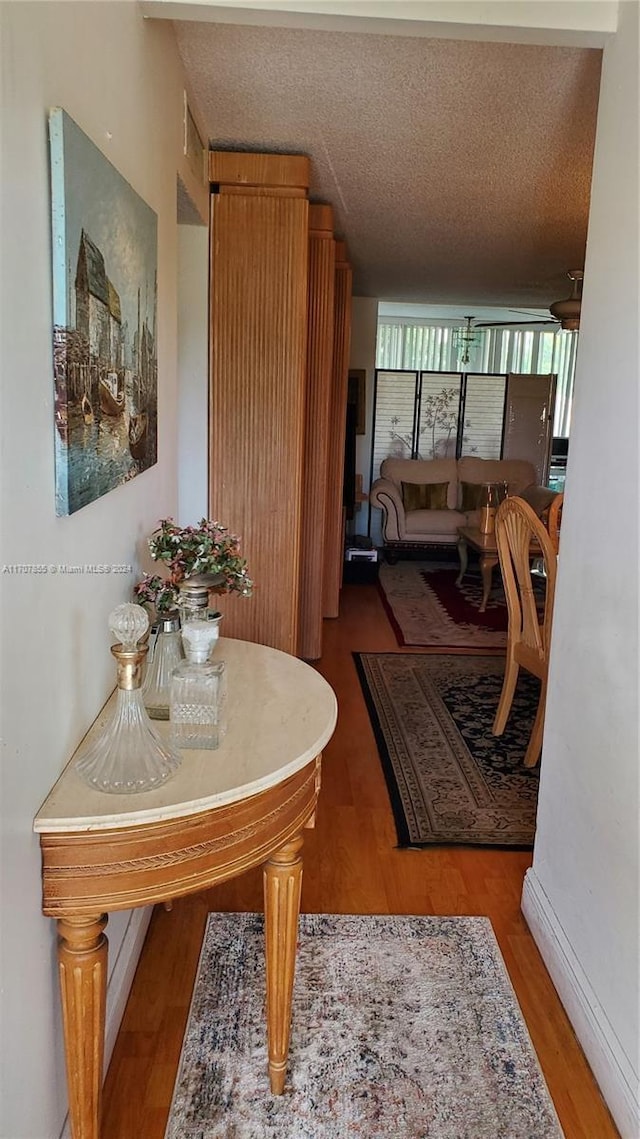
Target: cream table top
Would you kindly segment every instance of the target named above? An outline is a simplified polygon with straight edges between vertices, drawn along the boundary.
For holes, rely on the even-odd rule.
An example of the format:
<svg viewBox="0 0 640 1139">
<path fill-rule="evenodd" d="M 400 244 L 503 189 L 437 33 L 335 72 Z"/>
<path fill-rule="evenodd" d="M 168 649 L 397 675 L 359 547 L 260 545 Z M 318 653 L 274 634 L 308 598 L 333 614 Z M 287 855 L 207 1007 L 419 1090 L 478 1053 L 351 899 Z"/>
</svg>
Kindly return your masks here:
<svg viewBox="0 0 640 1139">
<path fill-rule="evenodd" d="M 319 755 L 333 733 L 337 718 L 337 698 L 328 683 L 310 666 L 286 653 L 250 642 L 221 638 L 214 657 L 226 661 L 228 693 L 228 732 L 217 750 L 182 750 L 182 766 L 161 788 L 138 794 L 108 794 L 89 787 L 75 770 L 75 752 L 34 819 L 34 831 L 41 833 L 108 830 L 178 818 L 241 801 L 282 782 Z M 90 729 L 86 740 L 102 730 L 115 700 L 114 692 Z M 151 721 L 161 736 L 167 736 L 171 727 L 168 722 Z"/>
</svg>

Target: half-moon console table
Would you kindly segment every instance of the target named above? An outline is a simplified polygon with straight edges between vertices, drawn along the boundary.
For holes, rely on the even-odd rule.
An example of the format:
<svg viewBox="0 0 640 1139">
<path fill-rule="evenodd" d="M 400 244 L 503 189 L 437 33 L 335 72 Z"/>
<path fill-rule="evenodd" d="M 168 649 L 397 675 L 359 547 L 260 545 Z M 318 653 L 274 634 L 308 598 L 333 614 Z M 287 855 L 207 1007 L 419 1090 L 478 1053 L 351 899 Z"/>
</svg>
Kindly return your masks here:
<svg viewBox="0 0 640 1139">
<path fill-rule="evenodd" d="M 157 903 L 204 889 L 264 862 L 265 937 L 269 1074 L 272 1093 L 282 1093 L 286 1074 L 302 869 L 302 829 L 313 825 L 320 784 L 321 752 L 336 727 L 337 706 L 333 690 L 315 670 L 293 657 L 268 647 L 222 638 L 215 654 L 227 663 L 229 731 L 217 751 L 183 751 L 181 768 L 162 788 L 142 794 L 116 796 L 91 789 L 78 775 L 72 758 L 36 816 L 33 827 L 40 837 L 43 865 L 43 913 L 58 920 L 58 952 L 72 1139 L 99 1139 L 107 974 L 107 912 Z M 100 732 L 111 710 L 112 697 L 89 732 Z M 168 732 L 169 724 L 155 721 L 160 733 Z"/>
</svg>

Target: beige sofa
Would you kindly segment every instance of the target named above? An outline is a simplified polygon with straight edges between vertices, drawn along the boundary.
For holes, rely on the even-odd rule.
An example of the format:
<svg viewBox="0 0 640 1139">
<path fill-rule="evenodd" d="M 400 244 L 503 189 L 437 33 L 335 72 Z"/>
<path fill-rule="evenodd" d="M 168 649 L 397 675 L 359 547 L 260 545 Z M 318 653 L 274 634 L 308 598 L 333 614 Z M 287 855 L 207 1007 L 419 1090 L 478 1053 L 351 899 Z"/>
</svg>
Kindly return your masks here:
<svg viewBox="0 0 640 1139">
<path fill-rule="evenodd" d="M 536 473 L 533 464 L 523 460 L 488 460 L 472 457 L 458 459 L 417 460 L 388 458 L 381 465 L 381 477 L 373 483 L 370 493 L 370 503 L 383 511 L 382 532 L 386 550 L 425 545 L 456 545 L 460 526 L 478 524 L 478 511 L 462 511 L 462 483 L 479 484 L 491 482 L 507 483 L 508 494 L 520 494 L 527 488 L 531 488 L 526 495 L 535 497 L 534 509 L 544 509 L 554 494 L 544 488 L 534 488 Z M 446 484 L 446 508 L 412 509 L 405 511 L 402 483 L 422 486 L 429 484 Z"/>
</svg>

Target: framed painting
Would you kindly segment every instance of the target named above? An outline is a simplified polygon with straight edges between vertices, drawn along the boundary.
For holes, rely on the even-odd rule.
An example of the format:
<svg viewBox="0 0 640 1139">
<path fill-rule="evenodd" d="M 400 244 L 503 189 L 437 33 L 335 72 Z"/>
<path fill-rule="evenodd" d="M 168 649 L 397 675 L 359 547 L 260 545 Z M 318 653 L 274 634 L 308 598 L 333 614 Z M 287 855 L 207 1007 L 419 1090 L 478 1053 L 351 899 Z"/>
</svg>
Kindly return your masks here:
<svg viewBox="0 0 640 1139">
<path fill-rule="evenodd" d="M 364 435 L 366 432 L 366 425 L 365 421 L 366 413 L 366 370 L 362 369 L 350 369 L 348 373 L 348 403 L 356 405 L 356 434 Z"/>
<path fill-rule="evenodd" d="M 62 108 L 54 107 L 49 118 L 51 173 L 53 284 L 53 335 L 56 514 L 69 515 L 157 463 L 157 216 Z"/>
</svg>

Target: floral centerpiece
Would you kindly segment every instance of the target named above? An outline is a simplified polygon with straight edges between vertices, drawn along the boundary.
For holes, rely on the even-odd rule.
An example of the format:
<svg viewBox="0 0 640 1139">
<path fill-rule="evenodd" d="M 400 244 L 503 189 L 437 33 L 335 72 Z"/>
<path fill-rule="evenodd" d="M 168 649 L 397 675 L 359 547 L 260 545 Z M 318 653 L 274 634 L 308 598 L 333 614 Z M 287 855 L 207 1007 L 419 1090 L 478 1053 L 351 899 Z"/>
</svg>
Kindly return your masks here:
<svg viewBox="0 0 640 1139">
<path fill-rule="evenodd" d="M 199 526 L 179 527 L 172 518 L 162 520 L 148 541 L 151 557 L 166 564 L 170 572 L 168 577 L 146 574 L 134 588 L 134 593 L 139 604 L 153 606 L 159 614 L 177 607 L 180 582 L 195 575 L 204 574 L 216 575 L 219 580 L 211 589 L 216 593 L 237 592 L 245 596 L 251 596 L 253 583 L 248 575 L 246 564 L 240 553 L 239 539 L 218 522 L 202 519 Z"/>
</svg>

